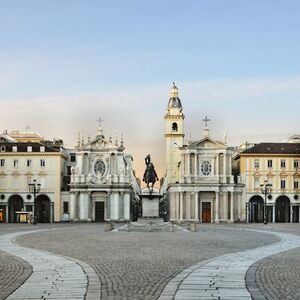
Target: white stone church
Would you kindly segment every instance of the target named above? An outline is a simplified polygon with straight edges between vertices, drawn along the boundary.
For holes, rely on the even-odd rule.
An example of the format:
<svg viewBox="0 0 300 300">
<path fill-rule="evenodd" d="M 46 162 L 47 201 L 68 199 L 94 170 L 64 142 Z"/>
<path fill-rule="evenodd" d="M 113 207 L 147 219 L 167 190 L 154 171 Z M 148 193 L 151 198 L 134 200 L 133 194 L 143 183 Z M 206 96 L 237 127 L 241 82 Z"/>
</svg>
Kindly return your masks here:
<svg viewBox="0 0 300 300">
<path fill-rule="evenodd" d="M 123 141 L 113 143 L 111 138 L 105 139 L 102 129 L 99 123 L 98 133 L 94 140 L 89 139 L 87 143 L 78 143 L 76 157 L 76 166 L 71 169 L 70 195 L 69 206 L 69 221 L 129 221 L 136 218 L 137 206 L 139 200 L 140 188 L 136 178 L 133 172 L 132 156 L 124 153 Z"/>
<path fill-rule="evenodd" d="M 204 118 L 205 124 L 202 139 L 184 145 L 184 120 L 183 107 L 178 95 L 178 89 L 174 84 L 172 88 L 165 116 L 165 134 L 166 156 L 167 167 L 166 172 L 160 192 L 164 195 L 163 200 L 166 204 L 170 221 L 176 222 L 193 221 L 211 223 L 245 221 L 245 208 L 243 202 L 243 184 L 235 183 L 232 173 L 232 163 L 233 149 L 227 146 L 224 141 L 216 141 L 210 137 L 207 125 L 208 119 Z"/>
</svg>

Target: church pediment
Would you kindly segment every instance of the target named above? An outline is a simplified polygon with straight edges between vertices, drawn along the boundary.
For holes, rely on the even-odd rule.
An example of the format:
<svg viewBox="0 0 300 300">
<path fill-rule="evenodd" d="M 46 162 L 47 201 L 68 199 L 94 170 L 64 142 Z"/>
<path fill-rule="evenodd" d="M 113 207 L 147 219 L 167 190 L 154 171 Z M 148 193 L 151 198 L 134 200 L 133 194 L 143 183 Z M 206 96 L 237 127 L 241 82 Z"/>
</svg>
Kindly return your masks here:
<svg viewBox="0 0 300 300">
<path fill-rule="evenodd" d="M 197 141 L 188 146 L 189 149 L 226 149 L 227 147 L 226 145 L 221 142 L 213 140 L 208 137 L 205 138 L 199 141 Z"/>
<path fill-rule="evenodd" d="M 119 146 L 117 146 L 111 142 L 106 140 L 104 137 L 97 137 L 97 138 L 86 144 L 81 148 L 84 150 L 98 150 L 107 149 L 114 150 L 118 150 Z"/>
</svg>

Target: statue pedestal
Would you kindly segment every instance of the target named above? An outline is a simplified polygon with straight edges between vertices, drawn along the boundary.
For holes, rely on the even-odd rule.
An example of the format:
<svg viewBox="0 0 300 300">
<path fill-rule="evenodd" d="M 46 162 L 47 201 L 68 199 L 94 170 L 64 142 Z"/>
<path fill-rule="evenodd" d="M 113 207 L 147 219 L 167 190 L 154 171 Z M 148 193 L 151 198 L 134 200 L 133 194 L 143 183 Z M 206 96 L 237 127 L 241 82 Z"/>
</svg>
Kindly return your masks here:
<svg viewBox="0 0 300 300">
<path fill-rule="evenodd" d="M 151 217 L 155 218 L 159 217 L 159 196 L 155 196 L 151 197 L 152 196 L 147 197 L 147 196 L 142 198 L 142 216 L 145 217 Z"/>
</svg>

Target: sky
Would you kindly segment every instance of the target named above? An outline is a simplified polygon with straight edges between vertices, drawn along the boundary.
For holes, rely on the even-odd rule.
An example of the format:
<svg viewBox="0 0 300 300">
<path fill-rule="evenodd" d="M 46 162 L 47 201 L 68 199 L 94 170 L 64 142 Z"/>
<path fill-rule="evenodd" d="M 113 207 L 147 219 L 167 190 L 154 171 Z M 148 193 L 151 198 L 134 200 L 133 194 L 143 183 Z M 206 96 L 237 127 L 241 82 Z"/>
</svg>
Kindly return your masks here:
<svg viewBox="0 0 300 300">
<path fill-rule="evenodd" d="M 119 138 L 123 134 L 126 151 L 133 154 L 135 170 L 141 178 L 144 167 L 144 156 L 151 155 L 159 176 L 163 176 L 165 168 L 164 117 L 172 83 L 176 81 L 185 116 L 185 134 L 194 140 L 201 139 L 204 125 L 202 119 L 207 115 L 211 120 L 209 124 L 211 138 L 222 139 L 225 132 L 229 146 L 239 145 L 244 142 L 285 141 L 292 135 L 300 133 L 300 1 L 278 0 L 245 0 L 241 1 L 221 0 L 171 0 L 127 1 L 25 0 L 0 0 L 0 130 L 23 130 L 28 126 L 48 139 L 62 138 L 67 146 L 75 146 L 78 133 L 95 136 L 99 115 L 103 119 L 104 134 Z"/>
</svg>

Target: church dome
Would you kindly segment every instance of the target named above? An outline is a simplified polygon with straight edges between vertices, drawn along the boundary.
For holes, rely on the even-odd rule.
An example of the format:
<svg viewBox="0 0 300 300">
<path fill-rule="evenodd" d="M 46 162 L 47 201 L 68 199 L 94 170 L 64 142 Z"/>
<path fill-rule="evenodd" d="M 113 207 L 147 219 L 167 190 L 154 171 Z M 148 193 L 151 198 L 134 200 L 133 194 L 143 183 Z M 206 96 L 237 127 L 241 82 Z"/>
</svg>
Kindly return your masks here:
<svg viewBox="0 0 300 300">
<path fill-rule="evenodd" d="M 168 103 L 168 107 L 178 108 L 182 108 L 181 100 L 179 99 L 178 94 L 178 89 L 174 82 L 173 81 L 173 85 L 171 89 L 169 102 Z"/>
</svg>

